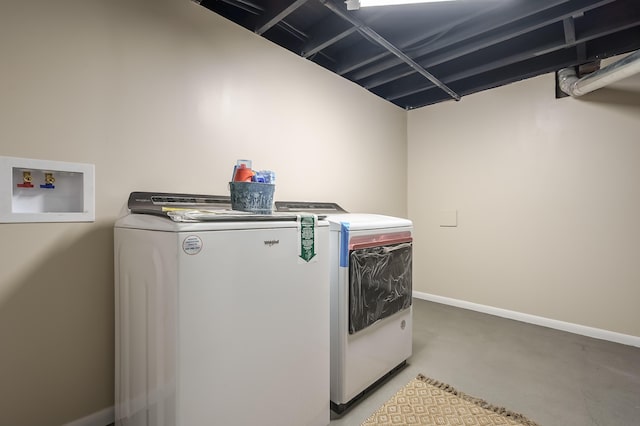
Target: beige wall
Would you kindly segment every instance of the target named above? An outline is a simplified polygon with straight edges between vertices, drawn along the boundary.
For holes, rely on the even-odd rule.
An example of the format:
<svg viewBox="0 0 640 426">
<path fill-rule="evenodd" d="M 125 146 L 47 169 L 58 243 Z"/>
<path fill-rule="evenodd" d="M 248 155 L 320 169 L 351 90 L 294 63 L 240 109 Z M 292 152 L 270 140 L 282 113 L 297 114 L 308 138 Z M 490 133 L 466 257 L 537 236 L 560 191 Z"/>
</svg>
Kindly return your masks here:
<svg viewBox="0 0 640 426">
<path fill-rule="evenodd" d="M 0 155 L 96 164 L 96 223 L 0 224 L 0 425 L 57 425 L 95 413 L 113 405 L 113 293 L 112 226 L 131 190 L 142 190 L 224 194 L 236 158 L 251 158 L 256 166 L 277 171 L 276 199 L 335 201 L 352 211 L 369 211 L 406 217 L 406 113 L 393 105 L 223 19 L 188 0 L 13 0 L 0 2 Z"/>
<path fill-rule="evenodd" d="M 640 227 L 637 222 L 640 205 L 639 83 L 632 81 L 631 90 L 604 89 L 584 100 L 554 100 L 551 75 L 418 110 L 407 113 L 313 64 L 271 44 L 187 0 L 16 0 L 0 2 L 0 155 L 96 164 L 96 223 L 0 224 L 0 425 L 56 425 L 97 412 L 113 405 L 113 290 L 112 225 L 130 191 L 139 190 L 225 194 L 233 163 L 239 158 L 251 158 L 258 167 L 274 169 L 279 177 L 276 198 L 336 201 L 348 209 L 411 217 L 416 224 L 415 290 L 640 336 L 640 315 L 635 305 L 640 298 Z M 456 208 L 460 214 L 458 228 L 439 228 L 438 213 Z"/>
<path fill-rule="evenodd" d="M 414 277 L 416 290 L 427 293 L 617 332 L 640 337 L 640 221 L 640 75 L 624 81 L 625 90 L 611 86 L 579 99 L 554 99 L 554 78 L 551 74 L 463 98 L 459 103 L 450 102 L 408 112 L 408 173 L 409 215 L 416 227 Z M 439 214 L 449 210 L 458 210 L 458 228 L 440 227 Z"/>
</svg>

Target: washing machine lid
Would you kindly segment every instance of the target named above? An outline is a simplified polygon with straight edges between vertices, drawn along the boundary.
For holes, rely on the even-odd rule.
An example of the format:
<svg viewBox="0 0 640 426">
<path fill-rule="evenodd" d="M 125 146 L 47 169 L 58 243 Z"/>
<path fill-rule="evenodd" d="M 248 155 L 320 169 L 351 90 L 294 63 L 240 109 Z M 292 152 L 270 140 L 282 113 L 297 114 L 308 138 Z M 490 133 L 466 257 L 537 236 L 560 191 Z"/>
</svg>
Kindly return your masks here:
<svg viewBox="0 0 640 426">
<path fill-rule="evenodd" d="M 302 216 L 310 216 L 310 213 L 278 212 L 268 215 L 231 210 L 230 196 L 175 193 L 151 192 L 131 192 L 124 213 L 115 223 L 115 228 L 127 228 L 166 231 L 171 232 L 217 230 L 267 228 L 297 227 Z M 317 226 L 327 226 L 324 215 L 317 215 Z"/>
<path fill-rule="evenodd" d="M 234 218 L 226 217 L 213 220 L 194 222 L 176 222 L 167 217 L 144 214 L 127 214 L 116 221 L 114 227 L 119 228 L 172 232 L 194 232 L 261 229 L 290 228 L 299 229 L 298 216 L 284 216 L 274 213 L 269 219 L 248 216 L 241 218 Z M 315 225 L 319 228 L 329 226 L 327 221 L 318 219 Z"/>
</svg>

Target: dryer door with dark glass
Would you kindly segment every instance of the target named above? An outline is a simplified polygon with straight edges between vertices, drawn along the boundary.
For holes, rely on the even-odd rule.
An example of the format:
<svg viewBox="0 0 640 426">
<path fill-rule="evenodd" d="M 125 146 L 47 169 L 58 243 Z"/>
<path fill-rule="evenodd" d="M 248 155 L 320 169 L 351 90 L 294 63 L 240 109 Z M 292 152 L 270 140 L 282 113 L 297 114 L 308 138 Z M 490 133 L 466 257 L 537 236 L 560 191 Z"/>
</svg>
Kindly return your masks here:
<svg viewBox="0 0 640 426">
<path fill-rule="evenodd" d="M 389 234 L 381 238 L 377 236 L 355 237 L 350 241 L 349 262 L 349 333 L 353 334 L 373 324 L 398 312 L 410 308 L 412 301 L 412 241 L 410 233 Z"/>
</svg>

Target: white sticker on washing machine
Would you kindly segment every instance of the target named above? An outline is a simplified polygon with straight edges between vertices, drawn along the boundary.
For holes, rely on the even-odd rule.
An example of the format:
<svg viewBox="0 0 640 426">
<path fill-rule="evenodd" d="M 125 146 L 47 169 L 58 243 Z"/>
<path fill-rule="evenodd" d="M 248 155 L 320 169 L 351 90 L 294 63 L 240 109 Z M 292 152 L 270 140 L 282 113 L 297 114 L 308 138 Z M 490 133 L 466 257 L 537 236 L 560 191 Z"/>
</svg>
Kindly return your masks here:
<svg viewBox="0 0 640 426">
<path fill-rule="evenodd" d="M 193 235 L 187 237 L 183 240 L 182 247 L 184 252 L 189 255 L 193 255 L 197 254 L 201 251 L 203 243 L 200 237 Z"/>
</svg>

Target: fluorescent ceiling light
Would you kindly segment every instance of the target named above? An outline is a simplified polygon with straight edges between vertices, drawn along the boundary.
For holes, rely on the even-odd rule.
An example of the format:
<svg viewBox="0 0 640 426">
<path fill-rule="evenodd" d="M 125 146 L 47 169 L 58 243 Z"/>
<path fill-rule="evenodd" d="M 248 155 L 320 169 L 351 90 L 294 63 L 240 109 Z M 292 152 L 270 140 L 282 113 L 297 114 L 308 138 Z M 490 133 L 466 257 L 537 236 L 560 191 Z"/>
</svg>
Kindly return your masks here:
<svg viewBox="0 0 640 426">
<path fill-rule="evenodd" d="M 450 1 L 454 1 L 452 0 L 359 0 L 360 7 L 371 7 L 378 6 L 399 5 L 406 4 L 425 3 L 437 2 Z"/>
</svg>

